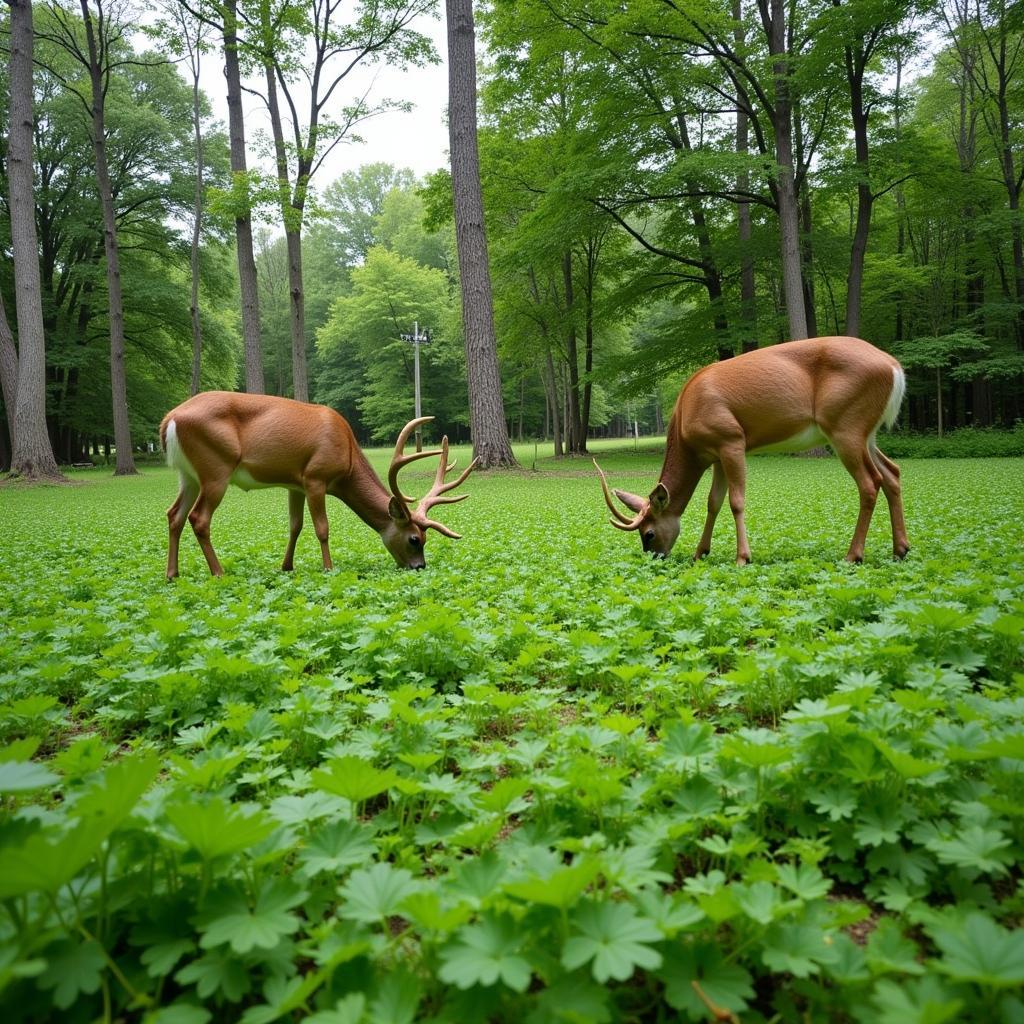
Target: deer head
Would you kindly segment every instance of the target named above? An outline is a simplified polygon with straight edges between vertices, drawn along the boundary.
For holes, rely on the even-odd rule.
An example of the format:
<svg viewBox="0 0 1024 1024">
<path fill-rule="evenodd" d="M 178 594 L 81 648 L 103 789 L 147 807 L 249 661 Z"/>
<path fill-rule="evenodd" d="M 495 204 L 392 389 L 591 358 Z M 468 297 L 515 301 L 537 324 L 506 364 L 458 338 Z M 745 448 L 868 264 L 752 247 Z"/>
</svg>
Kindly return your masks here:
<svg viewBox="0 0 1024 1024">
<path fill-rule="evenodd" d="M 434 505 L 455 503 L 465 499 L 468 495 L 447 496 L 447 492 L 461 486 L 479 461 L 475 458 L 456 480 L 445 482 L 446 474 L 455 468 L 456 461 L 448 462 L 449 443 L 446 435 L 442 439 L 440 449 L 404 455 L 404 447 L 409 437 L 418 426 L 434 419 L 428 416 L 412 420 L 402 430 L 397 440 L 388 473 L 388 481 L 391 494 L 388 506 L 389 524 L 380 532 L 383 542 L 399 566 L 411 569 L 425 568 L 424 547 L 427 529 L 433 529 L 447 537 L 458 540 L 462 536 L 426 515 Z M 398 473 L 403 467 L 415 461 L 436 456 L 440 457 L 433 484 L 413 511 L 410 506 L 416 499 L 406 496 L 398 485 Z"/>
<path fill-rule="evenodd" d="M 670 500 L 669 492 L 662 481 L 658 483 L 647 498 L 615 488 L 614 494 L 634 514 L 631 518 L 615 506 L 605 475 L 594 458 L 594 464 L 600 476 L 604 496 L 608 507 L 612 514 L 611 525 L 625 532 L 638 531 L 644 551 L 658 558 L 664 558 L 668 556 L 678 536 L 680 529 L 680 518 L 669 510 Z"/>
</svg>

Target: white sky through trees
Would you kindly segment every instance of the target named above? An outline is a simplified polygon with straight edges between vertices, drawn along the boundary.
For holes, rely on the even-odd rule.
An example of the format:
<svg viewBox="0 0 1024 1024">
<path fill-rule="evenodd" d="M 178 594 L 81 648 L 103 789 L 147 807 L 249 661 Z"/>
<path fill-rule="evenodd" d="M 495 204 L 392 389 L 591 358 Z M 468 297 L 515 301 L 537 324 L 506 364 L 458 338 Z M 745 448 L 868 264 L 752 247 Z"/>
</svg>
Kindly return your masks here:
<svg viewBox="0 0 1024 1024">
<path fill-rule="evenodd" d="M 328 117 L 336 116 L 340 107 L 349 104 L 369 89 L 370 103 L 388 99 L 413 103 L 410 112 L 393 111 L 375 116 L 359 124 L 354 131 L 364 141 L 337 144 L 313 179 L 317 194 L 341 174 L 368 163 L 385 162 L 398 167 L 409 167 L 419 179 L 448 163 L 447 92 L 448 88 L 445 23 L 443 19 L 419 18 L 411 27 L 432 39 L 441 62 L 421 67 L 400 68 L 384 64 L 358 66 L 338 89 L 326 113 Z M 258 167 L 273 174 L 273 159 L 269 117 L 260 97 L 247 92 L 243 96 L 247 150 L 250 170 Z M 201 85 L 211 104 L 214 116 L 227 129 L 226 87 L 223 70 L 222 39 L 211 37 L 212 48 L 203 58 Z M 260 78 L 248 78 L 242 83 L 262 92 L 265 86 Z M 180 69 L 187 76 L 187 64 Z M 290 120 L 285 129 L 290 133 Z"/>
</svg>

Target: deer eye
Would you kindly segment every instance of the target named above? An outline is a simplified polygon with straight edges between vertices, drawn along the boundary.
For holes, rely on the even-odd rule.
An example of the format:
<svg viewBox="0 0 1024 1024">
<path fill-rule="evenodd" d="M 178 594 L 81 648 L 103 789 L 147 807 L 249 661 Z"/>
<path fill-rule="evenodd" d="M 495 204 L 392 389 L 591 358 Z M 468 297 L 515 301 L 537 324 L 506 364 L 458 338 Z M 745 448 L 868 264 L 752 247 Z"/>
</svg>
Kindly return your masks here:
<svg viewBox="0 0 1024 1024">
<path fill-rule="evenodd" d="M 655 538 L 655 532 L 653 529 L 649 529 L 644 532 L 644 540 L 648 542 L 652 542 Z"/>
<path fill-rule="evenodd" d="M 413 535 L 409 537 L 409 544 L 414 548 L 419 548 L 422 543 L 421 538 L 417 535 Z"/>
</svg>

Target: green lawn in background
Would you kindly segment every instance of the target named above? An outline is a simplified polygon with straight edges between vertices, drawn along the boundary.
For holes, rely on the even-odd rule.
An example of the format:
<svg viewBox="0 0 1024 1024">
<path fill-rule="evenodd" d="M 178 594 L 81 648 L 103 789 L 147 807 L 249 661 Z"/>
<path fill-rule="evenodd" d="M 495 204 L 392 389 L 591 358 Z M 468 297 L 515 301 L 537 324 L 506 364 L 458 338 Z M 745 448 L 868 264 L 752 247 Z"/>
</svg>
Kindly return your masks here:
<svg viewBox="0 0 1024 1024">
<path fill-rule="evenodd" d="M 557 461 L 518 447 L 523 473 L 473 475 L 465 486 L 472 498 L 439 514 L 464 540 L 430 536 L 424 573 L 398 571 L 377 537 L 337 501 L 329 506 L 334 573 L 324 574 L 308 519 L 291 575 L 277 570 L 288 534 L 285 492 L 230 490 L 212 524 L 226 577 L 212 580 L 188 526 L 182 540 L 182 579 L 165 582 L 166 518 L 177 478 L 163 467 L 115 480 L 104 470 L 72 472 L 72 487 L 0 487 L 0 1002 L 5 1020 L 274 1021 L 321 1014 L 314 1022 L 711 1020 L 699 993 L 744 1021 L 1018 1021 L 1024 1014 L 1024 898 L 1019 867 L 1024 839 L 1024 558 L 1024 460 L 903 461 L 910 557 L 893 564 L 886 506 L 880 498 L 862 567 L 842 563 L 857 514 L 856 488 L 836 459 L 751 458 L 746 513 L 755 564 L 735 568 L 732 517 L 723 509 L 709 560 L 693 565 L 709 480 L 697 492 L 670 560 L 647 561 L 636 537 L 612 530 L 590 460 Z M 647 494 L 662 461 L 654 445 L 594 444 L 612 485 Z M 432 471 L 404 470 L 407 492 L 422 493 Z M 369 453 L 382 472 L 390 451 Z"/>
</svg>

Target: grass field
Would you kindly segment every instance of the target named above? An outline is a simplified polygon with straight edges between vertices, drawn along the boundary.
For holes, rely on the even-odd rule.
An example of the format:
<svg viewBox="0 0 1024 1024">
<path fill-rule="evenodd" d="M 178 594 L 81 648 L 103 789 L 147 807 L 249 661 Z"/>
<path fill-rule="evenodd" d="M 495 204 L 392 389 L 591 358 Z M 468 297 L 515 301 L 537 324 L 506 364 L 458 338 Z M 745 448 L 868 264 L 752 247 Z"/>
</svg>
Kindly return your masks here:
<svg viewBox="0 0 1024 1024">
<path fill-rule="evenodd" d="M 1024 460 L 905 461 L 903 478 L 911 556 L 893 564 L 885 505 L 880 499 L 863 566 L 842 563 L 857 512 L 856 488 L 835 459 L 752 458 L 746 510 L 754 565 L 737 569 L 729 508 L 721 514 L 710 559 L 691 565 L 709 482 L 697 492 L 670 560 L 647 561 L 636 538 L 612 529 L 590 461 L 540 460 L 521 474 L 473 474 L 467 502 L 439 511 L 463 541 L 431 535 L 424 573 L 398 571 L 377 537 L 338 502 L 329 507 L 334 573 L 320 571 L 318 545 L 307 521 L 291 575 L 278 572 L 288 530 L 284 491 L 230 492 L 213 520 L 213 540 L 227 575 L 212 580 L 188 527 L 182 539 L 182 579 L 165 582 L 166 518 L 177 480 L 163 467 L 117 481 L 101 470 L 74 474 L 72 487 L 0 487 L 0 1000 L 4 1021 L 144 1020 L 162 1024 L 307 1019 L 319 1024 L 713 1020 L 921 1023 L 1024 1020 L 1024 892 L 1020 867 L 1024 836 Z M 613 485 L 646 494 L 658 477 L 660 454 L 619 444 L 595 446 Z M 408 488 L 428 480 L 410 468 Z"/>
</svg>

